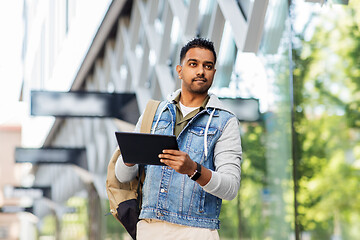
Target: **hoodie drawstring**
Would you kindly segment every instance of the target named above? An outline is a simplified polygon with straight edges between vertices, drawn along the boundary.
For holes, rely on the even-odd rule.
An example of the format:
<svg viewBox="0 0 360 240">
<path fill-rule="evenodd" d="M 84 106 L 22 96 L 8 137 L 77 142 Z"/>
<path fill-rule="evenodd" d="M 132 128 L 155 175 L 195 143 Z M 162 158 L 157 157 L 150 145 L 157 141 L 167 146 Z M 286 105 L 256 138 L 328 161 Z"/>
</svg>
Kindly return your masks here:
<svg viewBox="0 0 360 240">
<path fill-rule="evenodd" d="M 215 109 L 213 109 L 213 111 L 211 113 L 209 118 L 205 129 L 204 140 L 204 145 L 205 159 L 206 159 L 208 154 L 207 139 L 207 135 L 209 126 L 215 111 Z"/>
</svg>

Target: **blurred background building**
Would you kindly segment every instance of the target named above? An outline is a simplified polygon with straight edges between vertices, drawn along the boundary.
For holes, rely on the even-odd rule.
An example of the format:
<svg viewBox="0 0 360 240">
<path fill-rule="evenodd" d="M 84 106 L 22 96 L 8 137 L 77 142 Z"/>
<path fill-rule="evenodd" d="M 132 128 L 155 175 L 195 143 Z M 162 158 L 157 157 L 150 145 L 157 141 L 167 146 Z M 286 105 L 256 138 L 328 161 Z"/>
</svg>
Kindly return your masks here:
<svg viewBox="0 0 360 240">
<path fill-rule="evenodd" d="M 37 1 L 23 0 L 23 80 L 19 99 L 26 104 L 26 118 L 21 126 L 0 126 L 0 135 L 1 151 L 0 200 L 0 239 L 130 239 L 119 223 L 111 216 L 105 216 L 109 212 L 105 184 L 108 161 L 117 145 L 114 131 L 132 131 L 149 98 L 161 100 L 181 85 L 174 69 L 179 62 L 179 52 L 184 43 L 197 35 L 213 40 L 218 54 L 217 73 L 211 91 L 215 93 L 238 114 L 241 126 L 244 154 L 241 190 L 236 200 L 224 203 L 221 215 L 220 239 L 301 239 L 342 239 L 350 239 L 358 233 L 356 221 L 360 215 L 351 215 L 352 220 L 347 221 L 340 208 L 327 218 L 320 210 L 306 211 L 306 206 L 319 203 L 311 194 L 305 196 L 300 188 L 311 190 L 315 182 L 305 182 L 304 177 L 312 177 L 305 170 L 311 168 L 299 149 L 307 143 L 301 142 L 300 116 L 306 108 L 299 95 L 301 79 L 306 79 L 297 66 L 305 66 L 303 46 L 316 34 L 315 18 L 322 12 L 355 7 L 346 1 L 302 0 L 293 1 L 269 0 L 91 0 Z M 350 166 L 357 166 L 359 157 L 359 132 L 352 127 L 351 146 L 345 150 Z M 320 110 L 315 111 L 307 115 L 315 119 Z M 331 31 L 330 21 L 322 27 Z M 305 89 L 313 85 L 304 83 Z"/>
</svg>

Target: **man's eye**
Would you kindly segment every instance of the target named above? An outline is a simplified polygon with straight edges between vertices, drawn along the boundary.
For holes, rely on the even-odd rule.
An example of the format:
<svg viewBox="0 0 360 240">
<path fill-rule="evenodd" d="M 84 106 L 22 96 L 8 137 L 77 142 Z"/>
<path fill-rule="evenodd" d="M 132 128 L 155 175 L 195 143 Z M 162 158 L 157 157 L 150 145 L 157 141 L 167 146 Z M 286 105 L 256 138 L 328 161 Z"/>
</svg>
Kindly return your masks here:
<svg viewBox="0 0 360 240">
<path fill-rule="evenodd" d="M 212 65 L 205 65 L 205 68 L 209 70 L 211 70 L 213 68 Z"/>
<path fill-rule="evenodd" d="M 197 64 L 193 62 L 188 65 L 192 66 L 197 66 Z"/>
</svg>

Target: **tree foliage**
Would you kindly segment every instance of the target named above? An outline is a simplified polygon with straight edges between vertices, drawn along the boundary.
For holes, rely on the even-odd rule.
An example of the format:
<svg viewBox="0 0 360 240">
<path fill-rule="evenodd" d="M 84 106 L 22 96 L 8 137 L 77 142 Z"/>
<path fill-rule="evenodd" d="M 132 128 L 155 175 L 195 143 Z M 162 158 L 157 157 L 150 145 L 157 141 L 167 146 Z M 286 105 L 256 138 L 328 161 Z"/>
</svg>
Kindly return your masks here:
<svg viewBox="0 0 360 240">
<path fill-rule="evenodd" d="M 308 28 L 313 28 L 313 34 L 310 39 L 305 40 L 302 32 L 296 36 L 302 42 L 294 51 L 295 70 L 294 74 L 296 114 L 295 122 L 297 141 L 300 147 L 298 157 L 299 193 L 298 197 L 300 220 L 303 231 L 311 232 L 314 239 L 328 239 L 332 236 L 340 236 L 344 239 L 353 239 L 360 234 L 359 230 L 360 206 L 360 193 L 359 189 L 360 175 L 355 163 L 360 160 L 356 150 L 360 147 L 359 131 L 360 125 L 360 36 L 360 1 L 353 0 L 349 6 L 333 6 L 312 18 Z"/>
</svg>

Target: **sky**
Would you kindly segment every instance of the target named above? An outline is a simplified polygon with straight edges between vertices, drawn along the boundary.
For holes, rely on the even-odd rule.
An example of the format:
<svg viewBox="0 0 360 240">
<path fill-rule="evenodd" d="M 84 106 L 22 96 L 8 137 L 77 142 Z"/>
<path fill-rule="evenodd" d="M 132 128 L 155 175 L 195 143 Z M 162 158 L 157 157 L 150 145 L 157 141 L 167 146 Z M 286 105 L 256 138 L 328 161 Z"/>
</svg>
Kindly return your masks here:
<svg viewBox="0 0 360 240">
<path fill-rule="evenodd" d="M 0 0 L 0 35 L 1 33 L 0 42 L 0 125 L 5 124 L 13 124 L 20 123 L 23 112 L 24 104 L 19 103 L 18 101 L 20 93 L 22 78 L 22 72 L 21 55 L 23 32 L 22 14 L 23 0 Z"/>
</svg>

